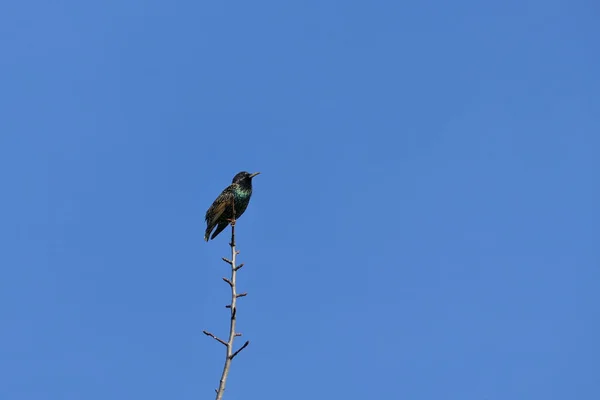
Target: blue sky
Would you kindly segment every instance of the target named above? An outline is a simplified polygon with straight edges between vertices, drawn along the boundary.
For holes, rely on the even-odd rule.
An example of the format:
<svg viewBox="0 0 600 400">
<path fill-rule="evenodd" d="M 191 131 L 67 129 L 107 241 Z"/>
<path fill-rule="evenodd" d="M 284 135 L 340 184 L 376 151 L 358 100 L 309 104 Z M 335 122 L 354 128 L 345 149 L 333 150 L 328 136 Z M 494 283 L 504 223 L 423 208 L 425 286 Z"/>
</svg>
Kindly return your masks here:
<svg viewBox="0 0 600 400">
<path fill-rule="evenodd" d="M 600 211 L 600 98 L 599 5 L 592 1 L 416 2 L 374 1 L 336 1 L 170 2 L 121 0 L 100 2 L 4 2 L 0 7 L 1 49 L 0 196 L 0 322 L 0 398 L 8 400 L 74 399 L 211 399 L 221 373 L 223 347 L 200 333 L 205 329 L 226 336 L 228 287 L 219 279 L 228 272 L 219 257 L 228 256 L 227 233 L 207 244 L 203 240 L 205 210 L 239 170 L 259 171 L 251 204 L 237 226 L 241 269 L 238 286 L 250 295 L 240 300 L 238 327 L 252 343 L 234 362 L 225 399 L 441 399 L 472 400 L 600 399 L 600 291 Z"/>
</svg>

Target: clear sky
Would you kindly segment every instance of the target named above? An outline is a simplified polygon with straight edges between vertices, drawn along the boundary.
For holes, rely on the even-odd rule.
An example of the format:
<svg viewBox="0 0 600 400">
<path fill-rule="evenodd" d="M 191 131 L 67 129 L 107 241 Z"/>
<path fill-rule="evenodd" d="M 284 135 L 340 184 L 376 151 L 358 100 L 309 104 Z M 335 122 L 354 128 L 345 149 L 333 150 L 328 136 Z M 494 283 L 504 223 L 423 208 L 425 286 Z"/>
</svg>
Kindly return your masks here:
<svg viewBox="0 0 600 400">
<path fill-rule="evenodd" d="M 0 400 L 212 399 L 222 369 L 223 347 L 200 333 L 204 329 L 226 336 L 228 288 L 220 279 L 227 273 L 228 229 L 211 243 L 203 242 L 204 212 L 238 171 L 258 171 L 251 204 L 237 225 L 241 263 L 238 287 L 250 295 L 240 300 L 238 327 L 252 344 L 234 361 L 225 399 L 337 399 L 552 400 L 600 398 L 600 47 L 600 7 L 596 1 L 296 1 L 4 1 L 0 7 L 1 55 L 0 196 Z"/>
</svg>

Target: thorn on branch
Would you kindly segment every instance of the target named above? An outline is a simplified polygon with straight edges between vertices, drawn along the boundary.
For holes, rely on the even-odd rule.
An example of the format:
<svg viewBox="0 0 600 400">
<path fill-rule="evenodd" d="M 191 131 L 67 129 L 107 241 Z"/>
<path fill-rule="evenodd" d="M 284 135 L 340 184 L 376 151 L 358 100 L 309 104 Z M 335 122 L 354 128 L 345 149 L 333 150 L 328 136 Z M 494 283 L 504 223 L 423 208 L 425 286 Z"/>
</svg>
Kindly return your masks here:
<svg viewBox="0 0 600 400">
<path fill-rule="evenodd" d="M 236 271 L 237 271 L 243 267 L 244 265 L 244 263 L 239 264 L 238 266 L 234 268 L 235 270 Z"/>
<path fill-rule="evenodd" d="M 203 333 L 208 336 L 211 337 L 221 343 L 226 346 L 228 346 L 228 343 L 221 339 L 217 337 L 213 334 L 205 330 L 204 329 Z"/>
<path fill-rule="evenodd" d="M 232 287 L 233 287 L 233 283 L 227 278 L 225 277 L 221 278 L 226 282 Z"/>
<path fill-rule="evenodd" d="M 229 304 L 225 305 L 225 308 L 231 308 L 231 306 L 232 305 Z"/>
<path fill-rule="evenodd" d="M 247 296 L 247 292 L 243 292 L 245 293 L 238 294 L 237 293 L 236 298 L 244 297 Z"/>
<path fill-rule="evenodd" d="M 236 332 L 234 336 L 238 337 L 242 336 L 242 333 L 238 332 L 237 333 Z"/>
<path fill-rule="evenodd" d="M 232 361 L 235 356 L 236 356 L 244 349 L 249 345 L 250 341 L 246 341 L 242 347 L 232 354 L 230 358 Z"/>
<path fill-rule="evenodd" d="M 230 265 L 232 265 L 232 261 L 224 257 L 222 257 L 222 260 Z"/>
</svg>

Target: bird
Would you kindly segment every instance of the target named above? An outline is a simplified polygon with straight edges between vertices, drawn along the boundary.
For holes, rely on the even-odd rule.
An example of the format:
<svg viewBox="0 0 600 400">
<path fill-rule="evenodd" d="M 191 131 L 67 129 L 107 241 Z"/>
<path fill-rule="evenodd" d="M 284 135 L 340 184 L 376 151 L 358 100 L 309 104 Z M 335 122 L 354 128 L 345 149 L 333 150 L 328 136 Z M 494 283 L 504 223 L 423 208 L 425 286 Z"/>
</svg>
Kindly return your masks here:
<svg viewBox="0 0 600 400">
<path fill-rule="evenodd" d="M 213 239 L 228 226 L 234 216 L 236 220 L 244 213 L 249 203 L 252 193 L 252 179 L 261 172 L 250 173 L 243 171 L 236 174 L 232 180 L 232 184 L 223 190 L 206 212 L 205 219 L 207 225 L 204 238 L 206 242 Z M 216 230 L 210 235 L 216 225 Z M 235 210 L 235 216 L 232 214 Z"/>
</svg>

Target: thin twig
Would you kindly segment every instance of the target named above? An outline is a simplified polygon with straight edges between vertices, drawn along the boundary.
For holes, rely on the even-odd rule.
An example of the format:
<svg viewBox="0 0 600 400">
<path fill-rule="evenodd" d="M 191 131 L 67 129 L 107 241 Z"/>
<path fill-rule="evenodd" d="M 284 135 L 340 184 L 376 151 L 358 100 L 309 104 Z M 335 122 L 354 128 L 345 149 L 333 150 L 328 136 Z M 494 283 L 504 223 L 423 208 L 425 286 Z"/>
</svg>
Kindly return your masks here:
<svg viewBox="0 0 600 400">
<path fill-rule="evenodd" d="M 231 286 L 233 286 L 233 284 L 230 279 L 229 279 L 225 277 L 222 278 L 222 279 Z"/>
<path fill-rule="evenodd" d="M 217 337 L 213 334 L 205 330 L 204 329 L 203 333 L 208 336 L 211 337 L 221 343 L 226 346 L 228 346 L 228 343 L 221 339 Z"/>
<path fill-rule="evenodd" d="M 246 341 L 242 347 L 236 351 L 236 352 L 231 355 L 231 359 L 232 359 L 239 353 L 244 349 L 250 344 L 250 341 Z"/>
</svg>

